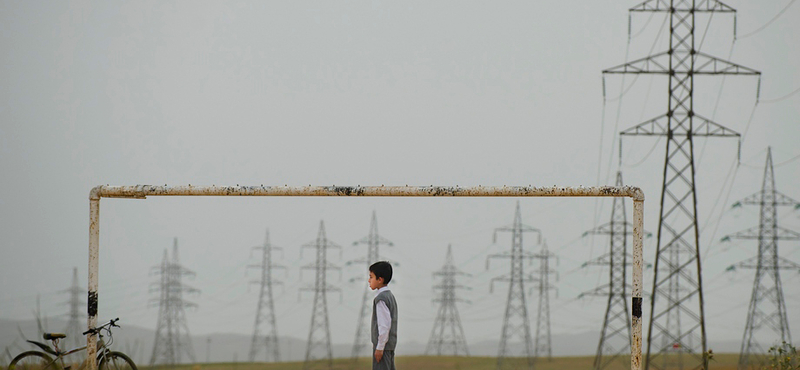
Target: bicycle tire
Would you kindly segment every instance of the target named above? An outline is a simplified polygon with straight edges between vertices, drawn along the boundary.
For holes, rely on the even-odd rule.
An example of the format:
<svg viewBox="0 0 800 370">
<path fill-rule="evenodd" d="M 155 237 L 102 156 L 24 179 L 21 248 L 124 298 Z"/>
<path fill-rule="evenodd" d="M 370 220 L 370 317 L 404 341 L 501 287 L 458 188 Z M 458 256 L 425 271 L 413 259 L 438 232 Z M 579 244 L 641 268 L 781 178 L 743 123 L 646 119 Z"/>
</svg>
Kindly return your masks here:
<svg viewBox="0 0 800 370">
<path fill-rule="evenodd" d="M 59 364 L 53 360 L 50 356 L 42 352 L 36 351 L 26 351 L 18 355 L 12 360 L 7 368 L 9 370 L 60 370 Z"/>
<path fill-rule="evenodd" d="M 106 354 L 99 364 L 99 370 L 138 370 L 137 367 L 131 358 L 124 353 L 112 351 Z"/>
</svg>

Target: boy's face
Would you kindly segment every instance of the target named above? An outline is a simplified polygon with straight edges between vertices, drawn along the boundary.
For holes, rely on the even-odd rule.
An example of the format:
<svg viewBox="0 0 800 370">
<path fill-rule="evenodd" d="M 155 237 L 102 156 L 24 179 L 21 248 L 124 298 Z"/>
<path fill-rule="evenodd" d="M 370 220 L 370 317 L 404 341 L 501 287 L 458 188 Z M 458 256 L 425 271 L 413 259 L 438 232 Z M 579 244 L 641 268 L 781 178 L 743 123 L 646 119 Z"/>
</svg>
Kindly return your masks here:
<svg viewBox="0 0 800 370">
<path fill-rule="evenodd" d="M 384 279 L 382 278 L 376 278 L 376 277 L 373 272 L 369 272 L 369 278 L 368 283 L 369 281 L 369 287 L 373 290 L 379 289 L 380 288 L 384 285 L 383 283 Z"/>
</svg>

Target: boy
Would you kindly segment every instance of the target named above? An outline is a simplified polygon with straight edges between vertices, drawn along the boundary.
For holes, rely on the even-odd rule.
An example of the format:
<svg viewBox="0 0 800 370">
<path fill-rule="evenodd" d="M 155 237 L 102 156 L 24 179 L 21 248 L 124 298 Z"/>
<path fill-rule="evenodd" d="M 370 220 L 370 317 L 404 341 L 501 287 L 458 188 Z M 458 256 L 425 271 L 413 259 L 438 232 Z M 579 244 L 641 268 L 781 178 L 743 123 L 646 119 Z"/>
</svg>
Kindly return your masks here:
<svg viewBox="0 0 800 370">
<path fill-rule="evenodd" d="M 372 290 L 378 290 L 373 302 L 373 310 L 371 326 L 371 336 L 374 352 L 372 370 L 395 370 L 394 357 L 397 338 L 397 305 L 393 295 L 387 286 L 392 277 L 392 267 L 387 261 L 379 261 L 369 266 L 369 285 Z"/>
</svg>

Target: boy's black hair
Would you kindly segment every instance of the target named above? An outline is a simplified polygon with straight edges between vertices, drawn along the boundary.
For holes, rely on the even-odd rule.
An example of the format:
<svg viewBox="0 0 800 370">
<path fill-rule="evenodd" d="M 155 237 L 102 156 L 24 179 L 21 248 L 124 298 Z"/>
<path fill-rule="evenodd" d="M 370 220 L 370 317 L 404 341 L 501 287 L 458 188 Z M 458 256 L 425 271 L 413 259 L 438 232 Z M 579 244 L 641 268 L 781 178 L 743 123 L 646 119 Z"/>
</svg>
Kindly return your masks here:
<svg viewBox="0 0 800 370">
<path fill-rule="evenodd" d="M 386 261 L 380 261 L 373 264 L 369 267 L 369 271 L 373 273 L 376 278 L 383 278 L 383 283 L 387 284 L 391 281 L 392 277 L 392 267 L 390 263 Z"/>
</svg>

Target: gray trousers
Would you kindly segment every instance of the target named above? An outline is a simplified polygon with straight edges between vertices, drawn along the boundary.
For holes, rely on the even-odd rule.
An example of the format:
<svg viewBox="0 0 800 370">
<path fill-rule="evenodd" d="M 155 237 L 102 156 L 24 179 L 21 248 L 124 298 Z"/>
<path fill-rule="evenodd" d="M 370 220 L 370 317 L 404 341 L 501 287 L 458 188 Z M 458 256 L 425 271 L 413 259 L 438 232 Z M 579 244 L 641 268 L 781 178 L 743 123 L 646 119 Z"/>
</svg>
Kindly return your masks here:
<svg viewBox="0 0 800 370">
<path fill-rule="evenodd" d="M 373 347 L 372 358 L 372 370 L 396 370 L 394 360 L 395 350 L 384 350 L 382 358 L 380 362 L 376 362 L 374 354 L 375 350 Z"/>
</svg>

